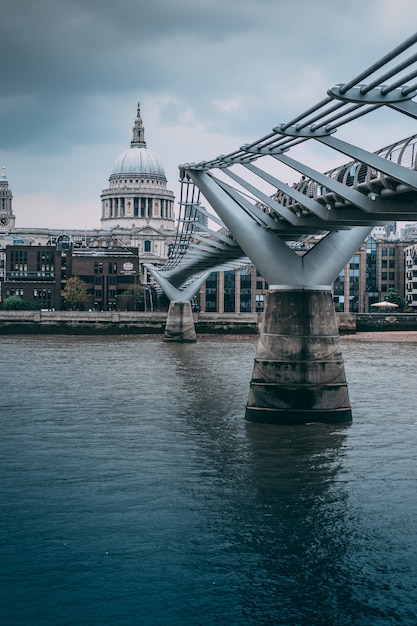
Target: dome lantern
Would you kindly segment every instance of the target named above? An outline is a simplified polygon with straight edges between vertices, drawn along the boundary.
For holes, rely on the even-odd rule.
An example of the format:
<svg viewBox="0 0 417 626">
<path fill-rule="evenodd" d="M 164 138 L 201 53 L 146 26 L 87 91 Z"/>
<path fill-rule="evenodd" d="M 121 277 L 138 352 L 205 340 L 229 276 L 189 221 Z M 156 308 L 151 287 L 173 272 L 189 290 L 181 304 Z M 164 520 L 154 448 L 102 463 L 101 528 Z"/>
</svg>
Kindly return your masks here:
<svg viewBox="0 0 417 626">
<path fill-rule="evenodd" d="M 132 149 L 134 147 L 146 148 L 146 143 L 144 137 L 144 129 L 142 119 L 140 113 L 140 103 L 138 103 L 137 110 L 137 116 L 133 128 L 133 137 L 130 145 L 131 145 Z"/>
<path fill-rule="evenodd" d="M 140 176 L 151 177 L 166 182 L 165 172 L 161 163 L 155 153 L 147 148 L 144 136 L 144 129 L 140 111 L 140 104 L 138 103 L 137 110 L 137 114 L 133 128 L 133 135 L 132 140 L 128 149 L 123 151 L 116 159 L 113 166 L 110 180 L 114 180 L 126 176 Z"/>
</svg>

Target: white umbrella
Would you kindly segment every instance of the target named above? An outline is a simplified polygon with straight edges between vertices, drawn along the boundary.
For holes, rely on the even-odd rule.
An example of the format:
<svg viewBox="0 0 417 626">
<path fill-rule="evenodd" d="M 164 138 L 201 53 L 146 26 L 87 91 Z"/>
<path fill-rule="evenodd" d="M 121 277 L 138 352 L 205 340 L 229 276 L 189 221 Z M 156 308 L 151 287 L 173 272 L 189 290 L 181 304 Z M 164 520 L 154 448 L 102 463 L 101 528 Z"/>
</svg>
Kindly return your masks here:
<svg viewBox="0 0 417 626">
<path fill-rule="evenodd" d="M 400 305 L 387 301 L 382 301 L 380 302 L 374 303 L 370 306 L 372 307 L 385 308 L 398 308 L 399 306 Z"/>
</svg>

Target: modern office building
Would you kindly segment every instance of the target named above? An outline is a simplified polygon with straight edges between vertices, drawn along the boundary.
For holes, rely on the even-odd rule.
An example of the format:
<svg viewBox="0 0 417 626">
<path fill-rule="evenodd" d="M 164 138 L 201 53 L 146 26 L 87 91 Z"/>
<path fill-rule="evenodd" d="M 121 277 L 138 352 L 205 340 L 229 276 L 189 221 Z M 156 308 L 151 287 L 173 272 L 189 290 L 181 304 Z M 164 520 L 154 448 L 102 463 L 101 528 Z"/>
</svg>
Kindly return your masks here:
<svg viewBox="0 0 417 626">
<path fill-rule="evenodd" d="M 355 254 L 336 279 L 333 286 L 334 300 L 338 310 L 348 312 L 370 312 L 372 304 L 383 300 L 391 289 L 397 290 L 402 298 L 405 293 L 405 250 L 410 243 L 401 240 L 379 239 L 370 236 Z"/>
<path fill-rule="evenodd" d="M 397 290 L 402 298 L 405 294 L 405 252 L 411 242 L 388 239 L 385 230 L 376 234 L 386 238 L 375 238 L 371 235 L 353 256 L 334 282 L 333 287 L 334 300 L 336 309 L 341 312 L 363 313 L 372 311 L 372 304 L 383 300 L 391 289 Z M 239 271 L 212 273 L 200 292 L 198 306 L 203 312 L 259 312 L 263 311 L 268 285 L 253 266 Z M 416 278 L 416 297 L 417 295 L 417 276 Z M 300 249 L 300 254 L 305 251 Z"/>
<path fill-rule="evenodd" d="M 417 310 L 417 244 L 415 243 L 406 247 L 406 289 L 405 298 L 409 307 L 411 307 Z"/>
</svg>

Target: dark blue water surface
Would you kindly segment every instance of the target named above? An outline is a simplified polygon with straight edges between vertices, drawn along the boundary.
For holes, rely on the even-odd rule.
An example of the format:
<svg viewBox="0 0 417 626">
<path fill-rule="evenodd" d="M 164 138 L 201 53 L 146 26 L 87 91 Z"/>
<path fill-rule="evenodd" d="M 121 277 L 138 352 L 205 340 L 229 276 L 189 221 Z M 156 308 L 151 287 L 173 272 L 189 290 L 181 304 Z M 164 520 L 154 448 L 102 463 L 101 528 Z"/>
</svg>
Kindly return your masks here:
<svg viewBox="0 0 417 626">
<path fill-rule="evenodd" d="M 416 388 L 417 344 L 343 342 L 354 420 L 350 427 L 315 425 L 292 428 L 245 423 L 244 411 L 257 339 L 205 339 L 191 345 L 165 345 L 159 337 L 8 337 L 1 337 L 0 543 L 0 624 L 5 625 L 163 625 L 417 625 L 417 392 Z"/>
</svg>

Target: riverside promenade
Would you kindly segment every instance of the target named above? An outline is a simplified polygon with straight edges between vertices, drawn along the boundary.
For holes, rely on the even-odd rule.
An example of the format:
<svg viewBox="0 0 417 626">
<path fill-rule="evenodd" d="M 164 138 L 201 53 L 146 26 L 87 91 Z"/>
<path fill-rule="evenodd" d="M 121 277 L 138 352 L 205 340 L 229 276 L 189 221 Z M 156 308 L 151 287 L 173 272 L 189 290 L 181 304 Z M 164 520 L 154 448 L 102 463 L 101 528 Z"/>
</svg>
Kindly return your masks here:
<svg viewBox="0 0 417 626">
<path fill-rule="evenodd" d="M 42 311 L 0 311 L 0 334 L 78 334 L 82 335 L 93 334 L 131 334 L 158 335 L 164 333 L 167 317 L 167 312 L 97 311 Z M 261 316 L 255 313 L 195 313 L 193 317 L 197 334 L 257 335 Z"/>
<path fill-rule="evenodd" d="M 167 312 L 97 311 L 33 311 L 0 311 L 0 335 L 11 334 L 78 334 L 82 335 L 95 334 L 133 334 L 156 335 L 164 334 L 167 316 Z M 357 335 L 372 334 L 375 341 L 375 335 L 382 333 L 385 339 L 390 332 L 395 335 L 400 331 L 406 333 L 417 333 L 417 314 L 392 314 L 374 313 L 366 314 L 340 313 L 337 316 L 339 330 L 342 335 Z M 262 321 L 262 313 L 212 313 L 200 312 L 193 315 L 197 335 L 211 334 L 224 335 L 257 335 Z"/>
</svg>

